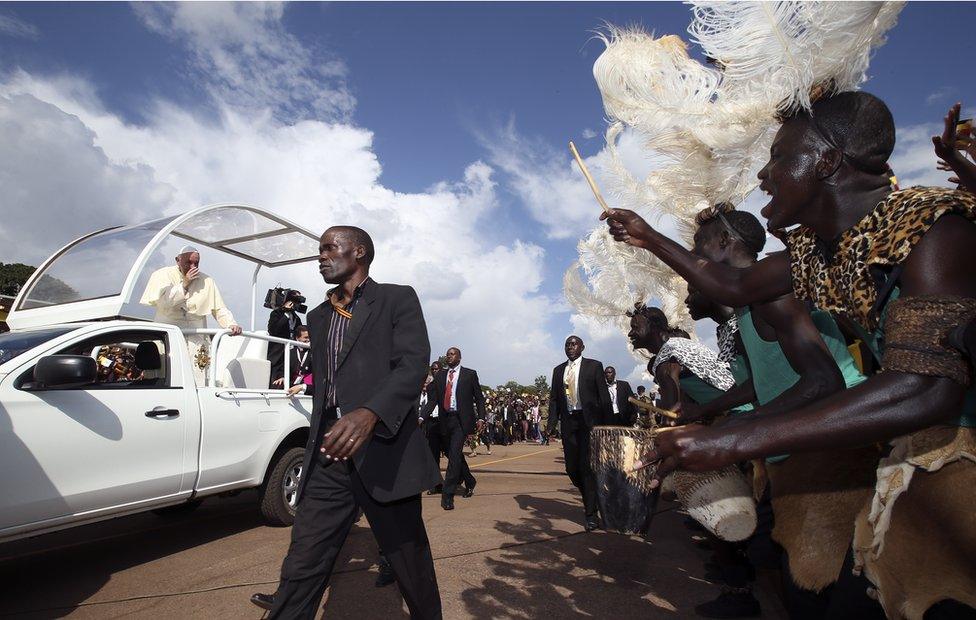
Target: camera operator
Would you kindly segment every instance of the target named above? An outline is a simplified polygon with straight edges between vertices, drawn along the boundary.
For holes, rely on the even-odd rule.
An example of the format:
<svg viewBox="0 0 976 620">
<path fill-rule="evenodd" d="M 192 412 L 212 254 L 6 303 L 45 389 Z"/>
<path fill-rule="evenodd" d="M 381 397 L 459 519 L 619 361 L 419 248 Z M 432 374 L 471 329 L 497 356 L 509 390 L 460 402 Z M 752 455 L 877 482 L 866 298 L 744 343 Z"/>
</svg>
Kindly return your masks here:
<svg viewBox="0 0 976 620">
<path fill-rule="evenodd" d="M 305 299 L 299 291 L 277 288 L 270 290 L 265 305 L 272 307 L 268 323 L 268 332 L 270 336 L 288 339 L 294 339 L 296 331 L 303 323 L 298 313 L 305 309 L 304 303 Z M 268 346 L 267 359 L 271 362 L 270 388 L 285 388 L 284 371 L 284 352 L 285 348 L 283 344 L 271 342 Z"/>
</svg>

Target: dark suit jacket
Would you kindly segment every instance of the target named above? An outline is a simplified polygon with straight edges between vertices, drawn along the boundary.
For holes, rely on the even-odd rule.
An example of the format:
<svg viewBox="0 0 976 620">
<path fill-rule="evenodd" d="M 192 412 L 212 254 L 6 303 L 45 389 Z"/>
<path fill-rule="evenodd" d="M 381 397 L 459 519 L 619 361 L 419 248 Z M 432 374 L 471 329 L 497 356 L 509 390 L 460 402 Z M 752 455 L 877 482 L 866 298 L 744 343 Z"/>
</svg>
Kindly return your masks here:
<svg viewBox="0 0 976 620">
<path fill-rule="evenodd" d="M 583 412 L 582 416 L 586 427 L 611 424 L 613 420 L 611 404 L 602 362 L 582 357 L 577 381 L 579 398 Z M 554 368 L 552 377 L 549 408 L 549 433 L 553 430 L 557 421 L 562 421 L 565 429 L 568 414 L 564 378 L 567 362 L 564 362 Z"/>
<path fill-rule="evenodd" d="M 637 413 L 635 404 L 630 403 L 628 399 L 634 395 L 629 382 L 617 379 L 616 384 L 617 399 L 616 400 L 619 412 L 615 417 L 614 423 L 618 425 L 631 426 L 636 420 Z M 612 401 L 611 403 L 611 412 L 612 410 Z"/>
<path fill-rule="evenodd" d="M 288 317 L 285 311 L 281 309 L 273 309 L 269 315 L 268 330 L 270 336 L 288 339 L 294 338 L 294 330 L 290 329 Z M 283 377 L 284 369 L 284 344 L 268 343 L 267 358 L 271 363 L 271 381 Z M 300 315 L 295 312 L 295 330 L 303 323 Z"/>
<path fill-rule="evenodd" d="M 418 494 L 442 481 L 417 420 L 416 409 L 417 388 L 426 376 L 430 350 L 427 329 L 418 297 L 411 287 L 392 284 L 380 284 L 370 280 L 363 285 L 362 294 L 354 309 L 339 352 L 335 382 L 339 409 L 347 414 L 360 407 L 373 411 L 379 418 L 370 441 L 351 458 L 367 491 L 377 502 L 389 502 Z M 324 431 L 322 416 L 328 391 L 327 378 L 327 331 L 334 311 L 330 303 L 326 301 L 308 314 L 315 383 L 310 435 L 306 451 L 303 471 L 308 472 L 313 455 L 317 455 Z M 307 476 L 303 476 L 299 493 L 300 498 Z"/>
<path fill-rule="evenodd" d="M 485 419 L 486 415 L 485 406 L 485 400 L 476 371 L 459 365 L 460 372 L 456 374 L 455 380 L 457 384 L 456 393 L 456 401 L 461 427 L 466 435 L 474 433 L 476 419 Z M 449 369 L 443 369 L 434 376 L 427 389 L 428 395 L 428 401 L 421 415 L 425 420 L 436 405 L 442 405 L 445 396 L 448 373 Z M 443 423 L 448 414 L 443 406 L 441 406 L 438 419 Z"/>
</svg>

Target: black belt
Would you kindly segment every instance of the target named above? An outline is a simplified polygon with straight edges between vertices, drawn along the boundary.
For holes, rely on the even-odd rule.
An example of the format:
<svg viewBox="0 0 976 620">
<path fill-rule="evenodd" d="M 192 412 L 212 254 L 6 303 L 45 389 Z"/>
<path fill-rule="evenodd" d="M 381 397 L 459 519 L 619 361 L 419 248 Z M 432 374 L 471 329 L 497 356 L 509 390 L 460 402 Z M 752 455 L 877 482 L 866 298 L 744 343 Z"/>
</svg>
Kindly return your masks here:
<svg viewBox="0 0 976 620">
<path fill-rule="evenodd" d="M 583 410 L 581 409 L 573 409 L 568 411 L 568 413 L 571 415 L 575 414 L 579 414 L 583 413 Z"/>
</svg>

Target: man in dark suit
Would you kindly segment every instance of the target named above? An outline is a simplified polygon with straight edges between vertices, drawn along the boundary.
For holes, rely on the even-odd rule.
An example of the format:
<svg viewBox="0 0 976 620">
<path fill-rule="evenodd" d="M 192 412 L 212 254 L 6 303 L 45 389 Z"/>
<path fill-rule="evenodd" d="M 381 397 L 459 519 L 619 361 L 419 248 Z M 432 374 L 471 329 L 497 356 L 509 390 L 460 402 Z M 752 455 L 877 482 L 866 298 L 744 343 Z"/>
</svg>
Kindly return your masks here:
<svg viewBox="0 0 976 620">
<path fill-rule="evenodd" d="M 411 287 L 375 282 L 367 276 L 375 249 L 367 232 L 347 225 L 329 228 L 320 239 L 319 270 L 326 282 L 337 286 L 328 292 L 327 300 L 309 314 L 313 373 L 316 383 L 308 444 L 298 491 L 299 502 L 288 553 L 282 565 L 280 585 L 275 595 L 254 595 L 254 604 L 271 603 L 270 618 L 314 618 L 338 554 L 360 508 L 364 511 L 381 549 L 394 571 L 412 618 L 441 619 L 441 605 L 429 542 L 421 516 L 420 493 L 441 480 L 417 421 L 416 396 L 425 376 L 430 351 L 426 326 L 418 297 Z"/>
<path fill-rule="evenodd" d="M 627 381 L 617 379 L 615 368 L 607 365 L 604 372 L 613 416 L 613 423 L 617 425 L 630 426 L 635 423 L 637 415 L 636 406 L 628 400 L 635 394 Z"/>
<path fill-rule="evenodd" d="M 476 370 L 460 367 L 461 353 L 457 347 L 450 347 L 446 354 L 446 367 L 438 372 L 428 386 L 428 399 L 421 417 L 427 418 L 430 411 L 436 406 L 440 411 L 438 421 L 442 445 L 448 457 L 448 464 L 442 494 L 441 503 L 443 510 L 452 510 L 454 506 L 454 496 L 460 480 L 464 481 L 465 488 L 463 496 L 470 497 L 473 493 L 476 483 L 465 459 L 463 450 L 466 437 L 475 433 L 477 419 L 485 420 L 485 401 Z"/>
<path fill-rule="evenodd" d="M 418 417 L 424 431 L 435 464 L 439 470 L 441 456 L 443 452 L 439 420 L 439 408 L 435 405 L 433 410 L 429 412 L 427 417 Z M 429 399 L 428 388 L 434 377 L 441 369 L 440 360 L 434 360 L 430 366 L 430 372 L 422 388 L 418 403 L 418 415 L 422 414 Z M 426 492 L 429 495 L 441 494 L 443 490 L 443 485 L 439 484 Z"/>
<path fill-rule="evenodd" d="M 602 362 L 581 357 L 584 347 L 582 340 L 574 335 L 565 340 L 565 352 L 568 359 L 553 369 L 549 407 L 549 433 L 553 431 L 557 422 L 561 423 L 561 429 L 566 471 L 574 485 L 579 489 L 583 497 L 586 530 L 591 531 L 599 527 L 596 482 L 590 463 L 590 430 L 595 426 L 609 424 L 612 420 L 610 399 Z"/>
</svg>

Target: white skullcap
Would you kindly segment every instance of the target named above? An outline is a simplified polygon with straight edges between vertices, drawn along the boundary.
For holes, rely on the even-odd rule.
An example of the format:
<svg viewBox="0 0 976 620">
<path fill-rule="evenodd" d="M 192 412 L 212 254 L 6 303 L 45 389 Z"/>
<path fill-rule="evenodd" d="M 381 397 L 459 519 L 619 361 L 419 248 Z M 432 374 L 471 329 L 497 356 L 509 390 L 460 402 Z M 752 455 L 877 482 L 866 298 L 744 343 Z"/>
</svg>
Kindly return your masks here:
<svg viewBox="0 0 976 620">
<path fill-rule="evenodd" d="M 194 247 L 190 245 L 185 245 L 178 251 L 177 257 L 188 253 L 199 253 L 199 251 Z"/>
</svg>

